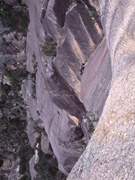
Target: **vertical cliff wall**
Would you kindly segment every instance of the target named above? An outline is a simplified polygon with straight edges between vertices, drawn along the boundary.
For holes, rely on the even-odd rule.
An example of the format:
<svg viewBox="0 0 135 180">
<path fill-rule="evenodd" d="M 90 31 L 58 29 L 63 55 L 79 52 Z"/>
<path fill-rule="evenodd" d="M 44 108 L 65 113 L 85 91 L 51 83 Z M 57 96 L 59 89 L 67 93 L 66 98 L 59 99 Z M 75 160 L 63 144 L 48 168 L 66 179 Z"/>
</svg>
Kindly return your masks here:
<svg viewBox="0 0 135 180">
<path fill-rule="evenodd" d="M 135 23 L 134 19 L 135 13 L 135 4 L 133 0 L 125 1 L 127 0 L 121 0 L 117 1 L 113 0 L 109 1 L 102 0 L 100 2 L 104 29 L 111 58 L 112 70 L 112 81 L 111 86 L 108 97 L 106 101 L 105 106 L 97 127 L 84 153 L 74 167 L 69 176 L 68 180 L 74 179 L 78 180 L 83 179 L 92 180 L 99 179 L 97 180 L 110 179 L 126 179 L 130 180 L 135 178 L 135 162 L 134 158 L 135 154 L 135 145 L 134 141 L 135 135 L 135 129 L 134 125 L 135 119 L 135 108 L 134 110 L 135 102 L 135 60 L 134 62 L 135 54 L 135 44 L 134 27 Z"/>
<path fill-rule="evenodd" d="M 22 1 L 12 0 L 4 0 L 0 2 L 0 24 L 0 62 L 1 88 L 3 93 L 3 86 L 10 88 L 10 94 L 15 97 L 11 104 L 17 104 L 15 108 L 22 109 L 19 104 L 23 103 L 24 118 L 27 121 L 27 136 L 26 133 L 26 121 L 24 129 L 20 132 L 25 131 L 25 140 L 23 140 L 28 146 L 28 150 L 23 148 L 19 143 L 15 146 L 16 158 L 12 158 L 12 162 L 8 171 L 9 176 L 9 180 L 20 179 L 25 178 L 35 180 L 54 179 L 58 180 L 67 178 L 61 172 L 67 176 L 80 156 L 84 151 L 102 113 L 104 106 L 110 87 L 112 75 L 112 71 L 110 53 L 110 46 L 108 46 L 108 38 L 104 37 L 98 0 L 38 0 L 26 0 Z M 5 123 L 6 118 L 2 116 L 3 110 L 2 104 L 0 122 Z M 7 118 L 11 124 L 12 116 Z M 22 99 L 18 102 L 16 96 Z M 1 154 L 3 155 L 3 151 L 0 151 Z M 5 165 L 1 165 L 5 169 Z M 4 100 L 5 106 L 7 105 Z"/>
<path fill-rule="evenodd" d="M 81 99 L 81 77 L 79 69 L 82 62 L 89 59 L 92 53 L 101 41 L 103 35 L 99 12 L 87 1 L 68 1 L 64 2 L 60 0 L 38 1 L 29 0 L 28 5 L 29 9 L 30 23 L 27 38 L 27 69 L 30 73 L 29 80 L 24 82 L 23 86 L 26 91 L 25 98 L 29 108 L 30 115 L 36 123 L 45 128 L 51 147 L 58 161 L 59 169 L 66 174 L 69 173 L 75 163 L 84 150 L 93 130 L 93 125 L 90 119 L 87 115 L 87 111 L 93 110 L 85 107 Z M 107 85 L 109 84 L 110 78 L 108 78 Z M 95 76 L 101 76 L 96 73 Z M 107 92 L 105 96 L 107 96 Z M 103 101 L 105 101 L 104 97 Z"/>
</svg>

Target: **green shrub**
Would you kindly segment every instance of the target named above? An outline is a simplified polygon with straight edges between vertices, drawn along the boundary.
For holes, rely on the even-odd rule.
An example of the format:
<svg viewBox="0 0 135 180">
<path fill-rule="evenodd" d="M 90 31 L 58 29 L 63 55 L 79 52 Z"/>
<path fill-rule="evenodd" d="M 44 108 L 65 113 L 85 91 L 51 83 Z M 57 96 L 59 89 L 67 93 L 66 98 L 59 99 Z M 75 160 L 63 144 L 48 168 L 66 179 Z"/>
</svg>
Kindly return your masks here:
<svg viewBox="0 0 135 180">
<path fill-rule="evenodd" d="M 18 68 L 13 70 L 14 69 L 10 69 L 6 67 L 4 69 L 4 75 L 9 78 L 11 86 L 12 89 L 16 91 L 22 90 L 21 89 L 21 83 L 23 79 L 27 78 L 28 74 L 28 70 L 27 72 L 26 68 L 22 67 L 20 68 L 19 66 Z"/>
<path fill-rule="evenodd" d="M 13 155 L 14 161 L 19 155 L 20 159 L 20 167 L 19 171 L 23 177 L 19 180 L 31 180 L 30 176 L 29 167 L 29 161 L 33 155 L 33 151 L 30 146 L 28 137 L 26 131 L 27 122 L 26 119 L 26 112 L 25 105 L 22 98 L 18 92 L 16 91 L 12 91 L 11 86 L 2 81 L 0 85 L 0 136 L 0 147 L 3 151 Z M 12 74 L 12 78 L 14 79 L 18 78 L 15 76 L 14 78 L 14 73 L 18 75 L 20 79 L 18 80 L 25 78 L 27 73 L 26 70 L 22 68 L 16 69 L 17 70 L 13 70 L 6 68 L 4 69 L 5 73 L 9 78 L 10 79 Z M 0 175 L 0 180 L 2 180 L 2 178 Z"/>
<path fill-rule="evenodd" d="M 90 26 L 93 26 L 95 22 L 99 19 L 100 19 L 100 18 L 97 12 L 94 7 L 90 6 L 89 5 L 88 9 L 87 13 L 88 11 L 88 15 Z"/>
<path fill-rule="evenodd" d="M 87 110 L 86 116 L 89 117 L 90 121 L 89 124 L 89 128 L 90 132 L 94 132 L 95 129 L 93 124 L 94 122 L 98 122 L 98 118 L 96 118 L 94 114 L 92 113 L 94 112 L 88 111 Z"/>
<path fill-rule="evenodd" d="M 98 118 L 96 118 L 93 112 L 89 111 L 87 111 L 86 116 L 90 116 L 89 117 L 92 122 L 98 122 Z"/>
<path fill-rule="evenodd" d="M 90 132 L 94 132 L 95 129 L 93 124 L 90 122 L 89 125 L 89 130 Z"/>
<path fill-rule="evenodd" d="M 39 159 L 38 163 L 34 167 L 37 172 L 38 173 L 36 178 L 33 180 L 55 180 L 53 179 L 58 180 L 65 180 L 66 178 L 66 176 L 58 170 L 58 164 L 56 158 L 55 158 L 52 156 L 48 154 L 43 153 L 41 150 L 41 133 L 40 131 L 40 135 L 37 139 L 38 144 L 39 142 L 39 146 L 38 153 Z"/>
<path fill-rule="evenodd" d="M 28 23 L 29 25 L 29 19 L 23 9 L 25 7 L 21 6 L 17 8 L 15 8 L 7 4 L 4 0 L 0 0 L 0 20 L 5 28 L 9 28 L 12 32 L 13 31 L 24 33 L 23 34 L 25 37 L 27 33 Z"/>
<path fill-rule="evenodd" d="M 57 52 L 56 49 L 57 44 L 56 43 L 51 36 L 47 35 L 45 39 L 45 41 L 42 47 L 42 50 L 46 56 L 51 56 L 56 57 Z"/>
<path fill-rule="evenodd" d="M 34 150 L 29 146 L 31 145 L 23 145 L 20 149 L 19 154 L 18 154 L 20 158 L 20 167 L 19 172 L 20 174 L 24 174 L 25 172 L 29 172 L 29 162 L 32 157 L 34 153 Z"/>
<path fill-rule="evenodd" d="M 39 151 L 39 161 L 35 166 L 35 170 L 36 170 L 38 174 L 36 178 L 34 179 L 37 180 L 55 180 L 53 179 L 58 180 L 65 180 L 66 178 L 59 170 L 58 172 L 58 167 L 56 158 L 54 158 L 50 155 L 45 154 L 41 151 Z"/>
</svg>

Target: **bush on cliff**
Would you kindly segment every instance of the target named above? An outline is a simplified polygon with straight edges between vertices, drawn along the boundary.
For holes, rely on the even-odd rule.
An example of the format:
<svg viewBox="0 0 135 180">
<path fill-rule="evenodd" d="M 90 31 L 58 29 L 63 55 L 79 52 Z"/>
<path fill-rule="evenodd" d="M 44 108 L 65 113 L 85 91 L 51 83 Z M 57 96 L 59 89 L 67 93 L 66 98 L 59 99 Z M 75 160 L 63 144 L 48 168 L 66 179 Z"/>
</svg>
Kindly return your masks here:
<svg viewBox="0 0 135 180">
<path fill-rule="evenodd" d="M 55 180 L 53 179 L 58 180 L 65 180 L 66 178 L 66 176 L 58 170 L 58 166 L 57 159 L 51 155 L 43 153 L 41 149 L 41 129 L 39 129 L 40 135 L 38 139 L 37 140 L 38 144 L 39 142 L 39 147 L 38 152 L 39 160 L 37 164 L 35 164 L 35 167 L 34 167 L 37 172 L 37 175 L 35 179 L 33 180 Z M 44 133 L 46 133 L 45 130 Z"/>
<path fill-rule="evenodd" d="M 42 47 L 42 50 L 46 56 L 51 56 L 56 57 L 57 52 L 56 49 L 57 44 L 53 39 L 51 36 L 47 35 L 45 39 L 45 41 Z"/>
<path fill-rule="evenodd" d="M 29 22 L 28 14 L 26 8 L 23 6 L 21 6 L 13 7 L 7 4 L 4 0 L 0 0 L 0 20 L 2 23 L 2 24 L 5 28 L 9 28 L 12 32 L 13 31 L 24 33 L 23 34 L 25 37 L 27 33 L 27 30 Z"/>
<path fill-rule="evenodd" d="M 25 70 L 27 69 L 23 67 L 19 67 L 16 69 L 10 69 L 6 67 L 4 69 L 4 75 L 9 78 L 11 86 L 12 89 L 17 91 L 21 90 L 21 83 L 23 79 L 27 78 L 28 74 L 27 70 Z"/>
</svg>

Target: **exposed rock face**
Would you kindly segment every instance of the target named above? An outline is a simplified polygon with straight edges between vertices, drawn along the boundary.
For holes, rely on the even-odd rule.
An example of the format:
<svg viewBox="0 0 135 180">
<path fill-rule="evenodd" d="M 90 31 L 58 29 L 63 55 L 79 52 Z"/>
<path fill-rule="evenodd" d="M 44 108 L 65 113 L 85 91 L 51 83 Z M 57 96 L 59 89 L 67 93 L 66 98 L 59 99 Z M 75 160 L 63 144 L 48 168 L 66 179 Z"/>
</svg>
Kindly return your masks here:
<svg viewBox="0 0 135 180">
<path fill-rule="evenodd" d="M 97 48 L 90 58 L 85 68 L 84 72 L 82 76 L 81 83 L 81 98 L 87 110 L 88 111 L 92 111 L 96 118 L 100 118 L 104 105 L 107 95 L 108 97 L 108 92 L 110 87 L 111 79 L 111 61 L 105 38 L 100 45 Z"/>
<path fill-rule="evenodd" d="M 134 30 L 135 22 L 134 18 L 135 14 L 135 2 L 132 0 L 127 1 L 125 0 L 121 0 L 117 1 L 113 0 L 109 1 L 101 0 L 101 10 L 103 19 L 103 23 L 109 51 L 110 52 L 112 68 L 112 81 L 110 90 L 109 95 L 106 101 L 105 106 L 97 127 L 84 153 L 74 167 L 69 176 L 68 180 L 74 179 L 79 180 L 83 179 L 92 180 L 99 179 L 97 180 L 110 179 L 126 179 L 131 180 L 135 179 L 135 146 L 134 142 L 135 134 L 135 124 L 134 126 L 135 118 L 135 65 L 134 61 L 135 55 L 135 43 Z"/>
<path fill-rule="evenodd" d="M 111 105 L 104 106 L 110 86 L 112 74 L 111 59 L 113 63 L 112 53 L 109 48 L 114 48 L 109 35 L 103 39 L 102 25 L 100 19 L 99 4 L 98 0 L 38 0 L 23 0 L 27 4 L 27 7 L 21 2 L 23 1 L 6 0 L 10 6 L 6 6 L 10 13 L 14 15 L 13 6 L 17 4 L 23 6 L 21 10 L 24 14 L 24 17 L 27 17 L 27 8 L 28 6 L 29 11 L 30 23 L 28 28 L 26 52 L 27 58 L 27 79 L 21 77 L 22 85 L 18 95 L 22 95 L 26 105 L 25 110 L 25 117 L 27 111 L 27 133 L 32 150 L 26 146 L 20 150 L 19 159 L 14 165 L 10 173 L 10 179 L 19 178 L 30 178 L 30 173 L 32 180 L 40 179 L 42 180 L 50 178 L 58 180 L 63 180 L 66 178 L 57 169 L 67 175 L 85 149 L 88 142 L 95 128 L 104 108 L 105 115 L 103 114 L 102 119 L 98 126 L 101 135 L 103 130 L 107 135 L 106 129 L 100 127 L 106 115 L 107 108 L 111 109 Z M 3 36 L 0 40 L 0 51 L 2 52 L 0 58 L 0 67 L 5 69 L 9 73 L 7 69 L 9 66 L 13 72 L 19 63 L 26 58 L 24 49 L 25 47 L 25 35 L 26 29 L 19 26 L 19 33 L 9 32 L 16 30 L 12 26 L 5 33 L 1 27 L 0 32 Z M 81 168 L 77 176 L 72 173 L 69 178 L 77 179 L 82 178 L 83 180 L 89 178 L 89 174 L 80 174 Z M 89 146 L 93 147 L 95 154 L 98 150 L 98 138 L 95 144 L 92 137 L 93 145 L 90 144 L 84 154 L 89 155 Z M 80 66 L 84 61 L 88 61 L 82 76 L 79 70 Z M 9 75 L 4 83 L 14 84 L 8 81 L 13 80 Z M 104 26 L 109 22 L 105 19 L 103 15 Z M 7 159 L 14 159 L 11 154 L 4 155 L 10 157 Z M 9 17 L 7 13 L 4 13 L 4 17 Z M 17 27 L 20 21 L 17 19 L 16 23 Z M 97 135 L 100 140 L 103 136 Z M 20 165 L 25 163 L 25 168 Z M 109 29 L 106 28 L 106 35 Z M 8 167 L 9 162 L 5 161 Z M 14 8 L 18 11 L 17 6 Z M 22 65 L 25 65 L 24 60 Z M 15 80 L 18 81 L 15 75 Z M 82 167 L 81 163 L 78 164 Z M 5 44 L 3 46 L 3 40 Z M 109 109 L 108 114 L 109 117 Z"/>
<path fill-rule="evenodd" d="M 99 15 L 97 14 L 95 9 L 87 2 L 86 4 L 82 1 L 68 1 L 64 2 L 60 0 L 55 1 L 53 0 L 43 2 L 30 0 L 28 4 L 29 8 L 30 21 L 29 30 L 27 38 L 27 68 L 30 73 L 28 80 L 23 84 L 26 88 L 26 99 L 31 116 L 40 126 L 44 127 L 53 151 L 58 161 L 59 169 L 66 174 L 70 172 L 71 169 L 81 154 L 84 150 L 86 141 L 83 139 L 84 134 L 87 141 L 91 133 L 89 129 L 89 121 L 86 117 L 86 125 L 83 121 L 87 112 L 80 98 L 80 91 L 81 87 L 80 82 L 81 77 L 79 70 L 80 63 L 85 61 L 86 57 L 88 59 L 101 40 L 102 36 L 102 29 Z M 48 34 L 52 37 L 57 44 L 57 53 L 56 57 L 46 56 L 43 48 Z"/>
</svg>

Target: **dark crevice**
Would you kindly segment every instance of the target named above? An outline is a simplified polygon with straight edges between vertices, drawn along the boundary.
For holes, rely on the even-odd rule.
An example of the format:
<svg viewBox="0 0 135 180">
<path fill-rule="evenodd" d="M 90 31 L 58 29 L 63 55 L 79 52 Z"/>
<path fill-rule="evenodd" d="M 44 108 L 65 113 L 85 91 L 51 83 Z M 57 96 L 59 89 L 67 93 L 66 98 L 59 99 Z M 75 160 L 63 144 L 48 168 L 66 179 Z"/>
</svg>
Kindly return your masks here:
<svg viewBox="0 0 135 180">
<path fill-rule="evenodd" d="M 62 29 L 63 25 L 64 27 L 65 20 L 65 16 L 68 9 L 72 1 L 70 0 L 62 1 L 64 0 L 55 0 L 55 4 L 53 8 L 54 11 L 57 18 L 58 23 Z"/>
<path fill-rule="evenodd" d="M 42 19 L 43 19 L 46 13 L 47 8 L 49 1 L 50 0 L 46 0 L 43 5 L 42 15 Z"/>
<path fill-rule="evenodd" d="M 101 21 L 101 18 L 98 13 L 94 7 L 90 5 L 89 0 L 82 0 L 87 6 L 89 9 L 89 10 L 93 11 L 93 12 L 95 15 L 95 19 L 97 22 L 100 28 L 103 29 Z"/>
<path fill-rule="evenodd" d="M 76 6 L 78 12 L 80 15 L 85 26 L 87 30 L 90 35 L 90 36 L 95 44 L 98 44 L 100 42 L 100 38 L 99 33 L 98 33 L 96 28 L 94 24 L 95 24 L 95 21 L 97 14 L 94 10 L 93 12 L 93 9 L 92 5 L 90 10 L 90 8 L 86 9 L 86 6 L 85 8 L 84 3 L 80 4 L 77 4 L 77 8 Z"/>
<path fill-rule="evenodd" d="M 0 160 L 0 166 L 1 168 L 4 162 L 1 158 Z"/>
</svg>

